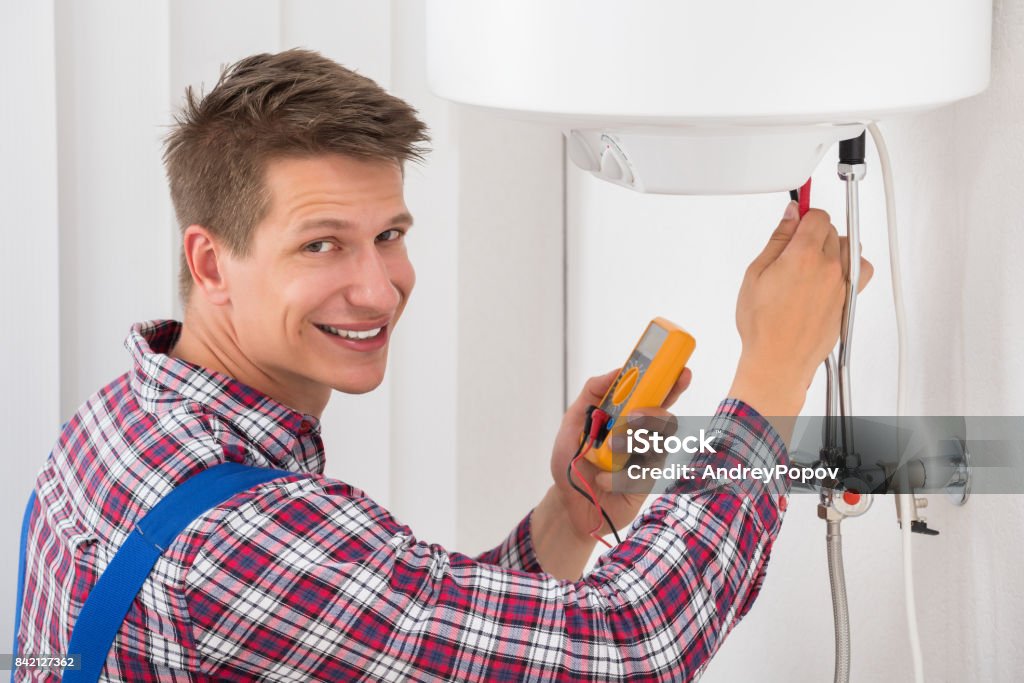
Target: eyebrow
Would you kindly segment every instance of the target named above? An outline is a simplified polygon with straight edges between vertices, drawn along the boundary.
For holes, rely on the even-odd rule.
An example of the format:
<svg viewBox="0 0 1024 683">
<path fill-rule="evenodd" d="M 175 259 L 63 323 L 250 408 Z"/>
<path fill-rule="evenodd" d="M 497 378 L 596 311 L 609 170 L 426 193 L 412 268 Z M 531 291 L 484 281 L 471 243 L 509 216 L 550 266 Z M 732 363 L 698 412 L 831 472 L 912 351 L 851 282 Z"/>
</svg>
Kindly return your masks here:
<svg viewBox="0 0 1024 683">
<path fill-rule="evenodd" d="M 301 222 L 295 231 L 301 233 L 314 229 L 321 229 L 325 228 L 337 230 L 345 230 L 355 227 L 354 223 L 348 220 L 333 218 L 317 218 Z M 389 225 L 404 224 L 413 225 L 413 219 L 409 213 L 403 212 L 392 217 L 386 224 Z"/>
</svg>

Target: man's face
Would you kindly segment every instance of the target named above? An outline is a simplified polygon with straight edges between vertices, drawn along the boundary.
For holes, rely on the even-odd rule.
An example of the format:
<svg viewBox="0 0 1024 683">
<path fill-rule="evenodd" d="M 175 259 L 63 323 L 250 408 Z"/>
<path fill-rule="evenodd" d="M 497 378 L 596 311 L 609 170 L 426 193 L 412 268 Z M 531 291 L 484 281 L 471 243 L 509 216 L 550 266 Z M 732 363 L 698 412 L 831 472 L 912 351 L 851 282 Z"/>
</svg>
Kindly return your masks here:
<svg viewBox="0 0 1024 683">
<path fill-rule="evenodd" d="M 413 223 L 403 199 L 403 177 L 399 164 L 380 160 L 361 160 L 338 155 L 269 161 L 264 179 L 270 200 L 268 215 L 255 227 L 250 255 L 242 258 L 227 257 L 225 267 L 230 289 L 230 315 L 240 351 L 273 383 L 295 398 L 327 398 L 330 388 L 349 393 L 363 393 L 376 388 L 384 377 L 390 337 L 414 285 L 415 275 L 406 251 L 405 234 Z"/>
</svg>

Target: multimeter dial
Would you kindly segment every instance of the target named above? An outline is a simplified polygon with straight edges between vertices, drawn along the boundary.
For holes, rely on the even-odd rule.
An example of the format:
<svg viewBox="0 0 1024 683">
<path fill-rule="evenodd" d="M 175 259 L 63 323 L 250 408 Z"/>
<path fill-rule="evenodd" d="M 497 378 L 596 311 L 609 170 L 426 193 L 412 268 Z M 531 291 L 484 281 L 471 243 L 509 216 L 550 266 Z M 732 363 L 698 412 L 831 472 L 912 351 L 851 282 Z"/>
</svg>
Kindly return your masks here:
<svg viewBox="0 0 1024 683">
<path fill-rule="evenodd" d="M 636 366 L 632 366 L 622 373 L 622 377 L 620 378 L 612 395 L 612 403 L 615 405 L 620 405 L 625 402 L 635 387 L 639 371 Z"/>
</svg>

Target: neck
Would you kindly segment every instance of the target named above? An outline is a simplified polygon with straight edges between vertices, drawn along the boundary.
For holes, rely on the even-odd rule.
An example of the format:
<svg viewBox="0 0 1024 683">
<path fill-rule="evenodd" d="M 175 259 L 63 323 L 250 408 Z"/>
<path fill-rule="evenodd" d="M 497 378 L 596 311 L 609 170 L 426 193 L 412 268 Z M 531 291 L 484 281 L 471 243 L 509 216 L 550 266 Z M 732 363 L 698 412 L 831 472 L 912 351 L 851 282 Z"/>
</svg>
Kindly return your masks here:
<svg viewBox="0 0 1024 683">
<path fill-rule="evenodd" d="M 168 356 L 226 375 L 253 388 L 296 411 L 320 418 L 330 396 L 330 391 L 312 387 L 304 391 L 276 375 L 272 371 L 260 366 L 246 355 L 239 344 L 237 335 L 229 320 L 217 319 L 213 320 L 199 312 L 186 311 L 181 333 L 174 347 L 168 351 Z"/>
</svg>

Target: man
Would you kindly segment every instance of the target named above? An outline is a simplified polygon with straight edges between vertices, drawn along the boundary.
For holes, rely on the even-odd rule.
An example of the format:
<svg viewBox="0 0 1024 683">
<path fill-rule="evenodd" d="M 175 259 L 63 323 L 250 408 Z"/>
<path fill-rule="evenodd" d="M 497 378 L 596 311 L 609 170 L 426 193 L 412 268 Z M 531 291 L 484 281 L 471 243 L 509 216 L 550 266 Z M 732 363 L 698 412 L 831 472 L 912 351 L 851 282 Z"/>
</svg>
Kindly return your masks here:
<svg viewBox="0 0 1024 683">
<path fill-rule="evenodd" d="M 587 409 L 607 390 L 615 373 L 591 379 L 564 418 L 552 455 L 553 486 L 502 544 L 473 558 L 421 541 L 358 488 L 326 477 L 318 420 L 332 392 L 366 393 L 382 382 L 389 342 L 415 283 L 403 240 L 413 221 L 403 199 L 403 163 L 421 156 L 426 131 L 410 107 L 371 82 L 314 53 L 296 50 L 240 60 L 202 100 L 191 94 L 167 142 L 165 162 L 183 239 L 181 286 L 186 319 L 134 325 L 126 342 L 134 360 L 130 371 L 96 393 L 69 421 L 37 483 L 38 505 L 33 509 L 19 651 L 66 653 L 72 627 L 91 589 L 139 518 L 194 473 L 230 461 L 295 473 L 236 495 L 198 518 L 164 551 L 131 608 L 105 660 L 108 680 L 682 680 L 694 678 L 756 597 L 787 492 L 784 481 L 759 489 L 739 484 L 689 496 L 673 491 L 661 497 L 633 524 L 630 535 L 585 576 L 579 576 L 592 550 L 593 509 L 564 479 Z M 786 461 L 785 438 L 761 415 L 796 416 L 816 368 L 837 340 L 843 299 L 845 245 L 820 210 L 798 220 L 794 204 L 746 275 L 736 311 L 744 349 L 732 388 L 710 427 L 717 447 L 735 463 L 764 466 Z M 621 524 L 638 514 L 640 499 L 612 492 L 607 478 L 588 470 L 603 507 Z M 666 403 L 666 409 L 691 380 L 686 371 Z M 865 261 L 861 286 L 872 273 Z"/>
</svg>

